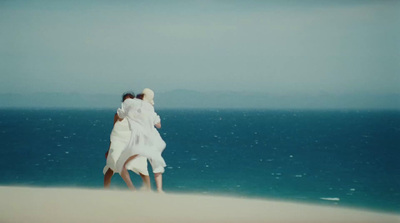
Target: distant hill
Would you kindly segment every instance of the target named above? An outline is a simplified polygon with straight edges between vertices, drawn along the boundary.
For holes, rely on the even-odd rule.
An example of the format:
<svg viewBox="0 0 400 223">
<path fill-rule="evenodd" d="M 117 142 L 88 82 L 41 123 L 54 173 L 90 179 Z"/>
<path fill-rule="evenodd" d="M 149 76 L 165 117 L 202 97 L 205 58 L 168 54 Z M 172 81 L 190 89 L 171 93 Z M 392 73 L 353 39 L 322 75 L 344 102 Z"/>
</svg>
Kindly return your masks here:
<svg viewBox="0 0 400 223">
<path fill-rule="evenodd" d="M 320 95 L 275 95 L 262 93 L 242 92 L 201 92 L 189 90 L 175 90 L 166 92 L 156 92 L 155 103 L 156 108 L 165 108 L 169 109 L 176 108 L 194 109 L 209 108 L 262 109 L 396 109 L 400 109 L 400 94 L 373 95 L 367 95 L 363 94 L 355 95 L 333 95 L 320 93 Z M 29 95 L 13 94 L 0 94 L 0 108 L 98 108 L 116 108 L 120 106 L 121 95 L 95 94 L 63 93 L 37 93 Z"/>
<path fill-rule="evenodd" d="M 400 94 L 375 95 L 369 94 L 347 95 L 331 95 L 326 93 L 322 93 L 318 95 L 307 95 L 303 94 L 291 95 L 276 95 L 263 93 L 245 92 L 201 92 L 186 90 L 175 90 L 162 94 L 158 94 L 155 99 L 157 107 L 164 108 L 239 108 L 262 109 L 343 109 L 400 109 Z"/>
<path fill-rule="evenodd" d="M 15 108 L 24 108 L 22 107 L 31 108 L 111 108 L 116 107 L 120 105 L 119 100 L 121 100 L 119 95 L 102 95 L 70 93 L 35 93 L 30 95 L 14 94 L 0 94 L 0 107 Z"/>
</svg>

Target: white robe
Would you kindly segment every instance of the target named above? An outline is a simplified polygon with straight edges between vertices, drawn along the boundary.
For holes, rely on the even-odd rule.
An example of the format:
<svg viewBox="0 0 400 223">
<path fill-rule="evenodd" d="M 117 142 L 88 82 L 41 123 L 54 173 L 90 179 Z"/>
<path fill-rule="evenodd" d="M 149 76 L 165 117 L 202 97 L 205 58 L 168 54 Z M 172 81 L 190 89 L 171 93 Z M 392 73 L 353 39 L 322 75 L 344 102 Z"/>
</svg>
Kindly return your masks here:
<svg viewBox="0 0 400 223">
<path fill-rule="evenodd" d="M 160 122 L 160 117 L 155 113 L 154 108 L 151 104 L 145 101 L 137 99 L 126 99 L 117 112 L 119 117 L 122 118 L 127 119 L 129 123 L 131 132 L 131 137 L 129 142 L 117 161 L 117 169 L 120 173 L 126 161 L 126 160 L 132 156 L 137 155 L 145 157 L 150 161 L 154 173 L 164 173 L 166 164 L 161 154 L 165 148 L 166 144 L 161 137 L 154 125 Z"/>
<path fill-rule="evenodd" d="M 116 163 L 120 156 L 122 152 L 126 147 L 130 141 L 131 133 L 128 122 L 125 118 L 121 121 L 118 121 L 115 123 L 110 136 L 110 140 L 111 142 L 109 152 L 107 158 L 106 165 L 103 170 L 104 175 L 109 168 L 115 173 L 119 173 L 116 166 Z M 127 170 L 131 170 L 137 174 L 149 175 L 147 167 L 147 158 L 140 156 L 135 159 L 131 161 L 127 164 Z"/>
</svg>

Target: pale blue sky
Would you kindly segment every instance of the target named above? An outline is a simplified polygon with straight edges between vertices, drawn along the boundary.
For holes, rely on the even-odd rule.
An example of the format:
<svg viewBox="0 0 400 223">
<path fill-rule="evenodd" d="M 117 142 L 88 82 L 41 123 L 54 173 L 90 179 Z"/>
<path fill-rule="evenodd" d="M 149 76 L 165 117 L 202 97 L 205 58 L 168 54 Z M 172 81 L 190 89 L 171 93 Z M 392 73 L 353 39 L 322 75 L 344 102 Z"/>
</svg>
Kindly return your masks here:
<svg viewBox="0 0 400 223">
<path fill-rule="evenodd" d="M 203 91 L 244 91 L 277 94 L 357 94 L 362 93 L 375 94 L 400 93 L 400 1 L 343 1 L 249 1 L 73 1 L 66 3 L 55 1 L 6 1 L 0 1 L 0 93 L 37 92 L 50 92 L 119 94 L 128 89 L 140 90 L 147 86 L 158 92 L 180 89 Z"/>
</svg>

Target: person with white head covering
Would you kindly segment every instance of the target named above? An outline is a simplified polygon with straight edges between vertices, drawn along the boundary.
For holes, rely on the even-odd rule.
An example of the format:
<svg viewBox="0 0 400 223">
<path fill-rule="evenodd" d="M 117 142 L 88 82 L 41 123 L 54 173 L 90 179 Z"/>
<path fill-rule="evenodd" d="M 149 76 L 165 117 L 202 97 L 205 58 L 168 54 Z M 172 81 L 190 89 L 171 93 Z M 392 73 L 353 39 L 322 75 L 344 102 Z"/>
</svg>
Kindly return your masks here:
<svg viewBox="0 0 400 223">
<path fill-rule="evenodd" d="M 116 163 L 120 155 L 125 148 L 129 142 L 131 135 L 129 124 L 127 119 L 119 120 L 118 114 L 114 114 L 114 125 L 110 137 L 110 144 L 109 149 L 106 153 L 106 165 L 103 170 L 104 178 L 104 188 L 109 188 L 111 183 L 111 179 L 114 174 L 119 172 L 116 167 Z M 141 176 L 146 189 L 150 191 L 151 187 L 149 173 L 147 169 L 147 158 L 140 156 L 127 164 L 127 169 L 132 171 Z M 122 96 L 122 102 L 129 98 L 133 98 L 135 97 L 133 92 L 125 92 Z"/>
<path fill-rule="evenodd" d="M 143 96 L 143 100 L 148 102 L 154 106 L 154 93 L 151 89 L 147 88 L 145 88 L 142 92 Z"/>
<path fill-rule="evenodd" d="M 121 154 L 117 162 L 117 169 L 127 185 L 130 189 L 135 190 L 135 188 L 130 178 L 127 168 L 127 164 L 132 160 L 139 156 L 145 157 L 149 160 L 152 167 L 157 187 L 157 191 L 162 192 L 162 174 L 165 170 L 166 163 L 161 154 L 165 148 L 166 144 L 155 127 L 161 128 L 161 119 L 154 110 L 154 92 L 150 89 L 147 88 L 143 90 L 143 99 L 129 99 L 125 100 L 117 112 L 119 117 L 122 118 L 127 119 L 131 130 L 131 137 L 127 146 Z"/>
</svg>

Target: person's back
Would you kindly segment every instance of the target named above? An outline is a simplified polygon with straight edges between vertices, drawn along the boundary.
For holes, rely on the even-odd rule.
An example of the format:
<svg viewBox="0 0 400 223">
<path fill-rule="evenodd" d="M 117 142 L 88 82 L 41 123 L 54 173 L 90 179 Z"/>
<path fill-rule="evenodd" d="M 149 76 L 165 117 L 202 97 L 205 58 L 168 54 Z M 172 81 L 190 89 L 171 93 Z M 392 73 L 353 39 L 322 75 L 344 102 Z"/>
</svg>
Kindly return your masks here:
<svg viewBox="0 0 400 223">
<path fill-rule="evenodd" d="M 151 134 L 151 132 L 155 130 L 154 125 L 161 121 L 157 115 L 154 110 L 154 107 L 149 103 L 145 101 L 138 99 L 128 99 L 123 103 L 123 108 L 118 110 L 118 114 L 123 117 L 124 115 L 121 113 L 125 113 L 127 118 L 129 119 L 130 129 L 134 129 L 142 131 L 146 134 Z"/>
</svg>

